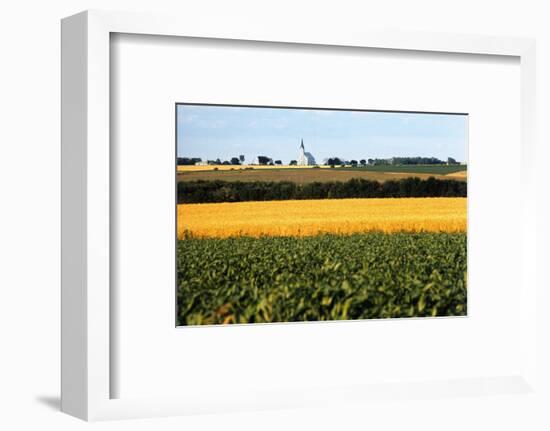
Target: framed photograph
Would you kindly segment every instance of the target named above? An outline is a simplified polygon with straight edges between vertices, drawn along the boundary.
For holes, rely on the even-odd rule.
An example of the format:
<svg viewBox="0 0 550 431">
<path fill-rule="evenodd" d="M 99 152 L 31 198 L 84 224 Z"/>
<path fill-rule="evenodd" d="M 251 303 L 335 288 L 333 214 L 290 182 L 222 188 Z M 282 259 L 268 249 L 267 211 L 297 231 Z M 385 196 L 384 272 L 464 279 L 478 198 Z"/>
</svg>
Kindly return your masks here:
<svg viewBox="0 0 550 431">
<path fill-rule="evenodd" d="M 177 325 L 237 324 L 370 319 L 408 317 L 467 316 L 467 114 L 365 111 L 357 110 L 187 104 L 176 104 L 177 152 Z"/>
<path fill-rule="evenodd" d="M 429 400 L 511 394 L 535 399 L 542 390 L 540 367 L 536 367 L 537 315 L 535 188 L 531 187 L 536 146 L 533 120 L 535 111 L 534 40 L 512 38 L 369 31 L 359 34 L 317 34 L 271 28 L 234 30 L 229 24 L 208 28 L 191 19 L 92 11 L 65 18 L 62 27 L 62 410 L 81 419 L 97 420 L 326 405 L 361 402 Z M 502 166 L 517 166 L 514 176 L 502 172 Z"/>
</svg>

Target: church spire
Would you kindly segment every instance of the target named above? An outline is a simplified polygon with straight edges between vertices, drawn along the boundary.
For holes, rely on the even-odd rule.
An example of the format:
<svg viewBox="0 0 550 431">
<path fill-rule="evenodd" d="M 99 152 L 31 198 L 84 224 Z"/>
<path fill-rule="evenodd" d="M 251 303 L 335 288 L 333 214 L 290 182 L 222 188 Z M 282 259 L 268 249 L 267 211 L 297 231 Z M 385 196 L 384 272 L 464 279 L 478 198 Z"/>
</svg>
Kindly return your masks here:
<svg viewBox="0 0 550 431">
<path fill-rule="evenodd" d="M 303 149 L 304 149 L 303 138 L 301 140 L 301 144 L 300 148 Z"/>
</svg>

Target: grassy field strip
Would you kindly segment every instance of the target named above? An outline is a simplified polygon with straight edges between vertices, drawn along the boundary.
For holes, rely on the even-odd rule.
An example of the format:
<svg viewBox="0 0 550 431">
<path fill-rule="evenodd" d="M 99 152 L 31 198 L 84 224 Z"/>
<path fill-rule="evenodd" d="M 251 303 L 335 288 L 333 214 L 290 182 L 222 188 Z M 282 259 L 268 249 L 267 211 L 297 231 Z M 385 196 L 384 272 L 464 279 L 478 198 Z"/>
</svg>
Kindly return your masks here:
<svg viewBox="0 0 550 431">
<path fill-rule="evenodd" d="M 332 168 L 326 165 L 310 166 L 302 166 L 276 165 L 272 166 L 268 165 L 206 165 L 202 166 L 192 165 L 177 165 L 177 172 L 216 172 L 223 171 L 256 170 L 291 171 L 297 170 L 302 171 L 321 169 L 327 169 L 343 171 L 366 172 L 382 172 L 405 173 L 416 173 L 439 174 L 443 175 L 467 170 L 467 165 L 400 165 L 396 166 L 386 165 L 380 165 L 360 167 L 360 166 L 355 167 L 349 166 Z"/>
<path fill-rule="evenodd" d="M 293 200 L 279 201 L 197 204 L 178 204 L 178 238 L 180 239 L 189 234 L 195 237 L 214 238 L 222 238 L 238 236 L 310 236 L 322 233 L 346 234 L 379 231 L 387 233 L 396 232 L 465 232 L 467 227 L 466 219 L 467 215 L 466 198 L 386 198 L 382 199 Z"/>
<path fill-rule="evenodd" d="M 186 172 L 209 171 L 219 170 L 220 171 L 244 169 L 249 168 L 254 169 L 265 170 L 300 169 L 310 169 L 313 167 L 310 166 L 284 165 L 285 166 L 277 165 L 212 165 L 177 165 L 177 172 Z M 330 168 L 330 166 L 320 165 L 319 168 Z"/>
</svg>

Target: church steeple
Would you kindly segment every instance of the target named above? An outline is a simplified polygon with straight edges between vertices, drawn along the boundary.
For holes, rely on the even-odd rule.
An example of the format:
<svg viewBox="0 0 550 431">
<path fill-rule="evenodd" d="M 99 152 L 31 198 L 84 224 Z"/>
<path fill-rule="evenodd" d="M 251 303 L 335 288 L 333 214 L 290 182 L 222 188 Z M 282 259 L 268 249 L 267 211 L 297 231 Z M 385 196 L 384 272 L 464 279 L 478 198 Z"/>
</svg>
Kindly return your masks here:
<svg viewBox="0 0 550 431">
<path fill-rule="evenodd" d="M 315 160 L 311 153 L 307 152 L 305 152 L 305 149 L 304 145 L 303 138 L 301 138 L 301 144 L 299 148 L 299 154 L 297 160 L 297 165 L 300 166 L 306 166 L 315 165 Z"/>
</svg>

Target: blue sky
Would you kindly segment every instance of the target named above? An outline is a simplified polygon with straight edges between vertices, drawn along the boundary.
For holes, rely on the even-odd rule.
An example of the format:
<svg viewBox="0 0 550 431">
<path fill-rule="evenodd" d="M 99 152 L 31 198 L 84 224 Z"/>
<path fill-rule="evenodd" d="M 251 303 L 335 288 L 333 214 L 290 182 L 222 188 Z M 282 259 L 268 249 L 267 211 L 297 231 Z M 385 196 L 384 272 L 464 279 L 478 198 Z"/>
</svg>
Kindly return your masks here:
<svg viewBox="0 0 550 431">
<path fill-rule="evenodd" d="M 459 161 L 467 162 L 467 116 L 461 115 L 348 111 L 334 111 L 307 109 L 261 108 L 186 105 L 177 105 L 177 157 L 196 157 L 213 160 L 219 158 L 223 161 L 242 154 L 250 161 L 256 156 L 264 155 L 287 164 L 291 160 L 297 158 L 300 142 L 303 137 L 306 151 L 311 152 L 319 164 L 326 158 L 335 156 L 347 159 L 387 158 L 394 156 L 421 156 L 445 159 L 450 156 Z"/>
</svg>

